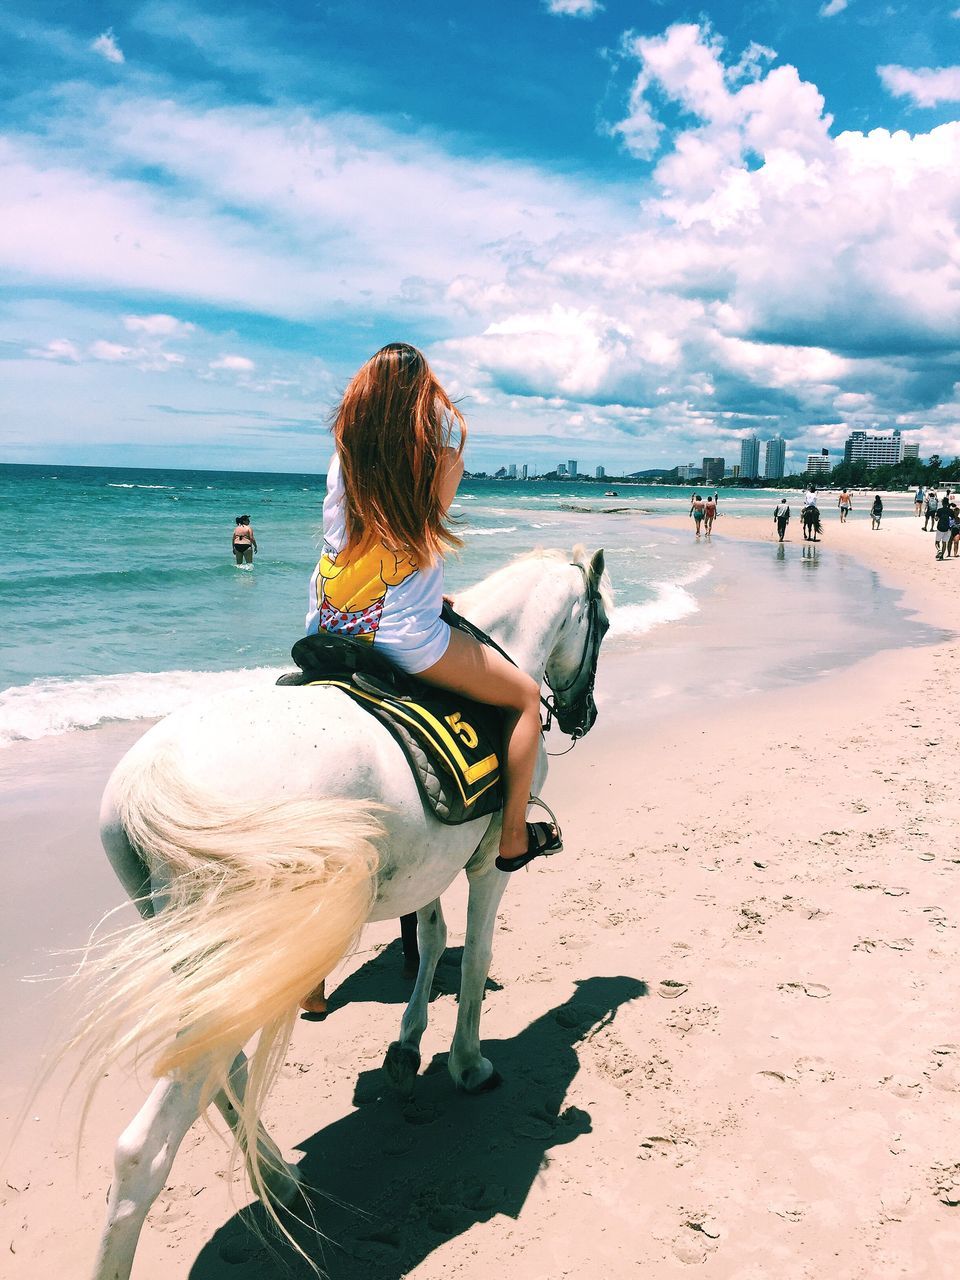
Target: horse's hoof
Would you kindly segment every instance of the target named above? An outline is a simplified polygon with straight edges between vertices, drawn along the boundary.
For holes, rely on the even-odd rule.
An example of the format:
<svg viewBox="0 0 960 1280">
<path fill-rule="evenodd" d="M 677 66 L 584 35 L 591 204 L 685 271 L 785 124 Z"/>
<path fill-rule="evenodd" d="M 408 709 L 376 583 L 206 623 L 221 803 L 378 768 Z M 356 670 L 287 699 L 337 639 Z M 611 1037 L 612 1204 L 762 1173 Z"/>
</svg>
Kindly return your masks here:
<svg viewBox="0 0 960 1280">
<path fill-rule="evenodd" d="M 415 1080 L 421 1064 L 421 1054 L 414 1046 L 397 1041 L 390 1044 L 385 1057 L 383 1068 L 388 1079 L 395 1090 L 405 1096 L 409 1096 L 413 1090 Z"/>
<path fill-rule="evenodd" d="M 503 1082 L 503 1077 L 494 1068 L 490 1074 L 481 1079 L 478 1083 L 471 1083 L 469 1079 L 461 1081 L 458 1085 L 459 1090 L 471 1096 L 475 1096 L 490 1092 L 500 1087 Z"/>
</svg>

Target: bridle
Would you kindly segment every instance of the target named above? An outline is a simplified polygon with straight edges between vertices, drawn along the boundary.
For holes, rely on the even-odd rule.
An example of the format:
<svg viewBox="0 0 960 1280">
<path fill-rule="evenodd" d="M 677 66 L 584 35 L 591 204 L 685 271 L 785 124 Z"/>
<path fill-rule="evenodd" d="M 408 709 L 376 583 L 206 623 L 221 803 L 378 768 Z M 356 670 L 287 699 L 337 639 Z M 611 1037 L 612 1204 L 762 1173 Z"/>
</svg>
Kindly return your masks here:
<svg viewBox="0 0 960 1280">
<path fill-rule="evenodd" d="M 601 617 L 601 601 L 598 583 L 591 584 L 586 567 L 576 562 L 570 562 L 582 572 L 587 590 L 587 635 L 577 668 L 571 679 L 562 685 L 553 684 L 544 671 L 544 680 L 550 692 L 547 696 L 540 694 L 540 702 L 546 714 L 541 721 L 541 733 L 546 734 L 556 719 L 561 732 L 568 733 L 572 740 L 570 750 L 586 733 L 590 726 L 585 723 L 587 711 L 593 705 L 593 696 L 600 646 L 608 625 Z M 451 624 L 465 631 L 481 643 L 490 646 L 513 665 L 517 665 L 510 655 L 491 637 L 459 614 L 445 600 L 441 616 Z M 571 731 L 562 726 L 572 709 L 557 705 L 557 698 L 577 688 L 586 670 L 588 674 L 582 695 L 581 720 Z M 558 752 L 550 755 L 561 755 L 567 752 Z"/>
<path fill-rule="evenodd" d="M 546 714 L 541 724 L 541 730 L 544 734 L 551 728 L 555 718 L 562 732 L 568 733 L 572 740 L 570 750 L 585 734 L 589 727 L 584 723 L 585 716 L 571 731 L 563 728 L 562 719 L 566 719 L 571 708 L 558 707 L 557 698 L 577 688 L 587 671 L 587 679 L 581 698 L 583 712 L 592 705 L 600 647 L 606 628 L 601 621 L 599 584 L 590 584 L 587 572 L 583 565 L 576 564 L 583 574 L 588 589 L 587 606 L 587 634 L 577 668 L 572 677 L 562 685 L 554 684 L 544 671 L 544 680 L 550 692 L 546 697 L 541 693 L 540 700 Z"/>
</svg>

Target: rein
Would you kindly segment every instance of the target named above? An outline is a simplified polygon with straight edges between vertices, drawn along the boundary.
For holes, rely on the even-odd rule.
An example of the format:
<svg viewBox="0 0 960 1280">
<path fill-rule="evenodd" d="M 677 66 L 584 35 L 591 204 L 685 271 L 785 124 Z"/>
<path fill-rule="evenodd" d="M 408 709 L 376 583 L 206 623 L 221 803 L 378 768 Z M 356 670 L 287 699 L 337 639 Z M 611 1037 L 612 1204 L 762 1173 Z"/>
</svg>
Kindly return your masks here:
<svg viewBox="0 0 960 1280">
<path fill-rule="evenodd" d="M 558 717 L 556 697 L 564 694 L 575 688 L 581 679 L 585 668 L 590 667 L 589 683 L 585 691 L 585 698 L 593 693 L 597 663 L 602 636 L 599 623 L 599 591 L 593 591 L 588 596 L 587 636 L 578 666 L 572 678 L 562 686 L 553 685 L 544 671 L 544 680 L 550 692 L 547 696 L 540 694 L 540 702 L 546 714 L 541 722 L 541 733 L 546 734 Z M 454 610 L 448 602 L 444 602 L 442 615 L 449 624 L 463 630 L 479 642 L 492 648 L 513 665 L 517 665 L 510 655 L 491 637 Z M 554 758 L 568 753 L 584 735 L 584 730 L 579 726 L 569 735 L 573 741 L 565 751 L 546 754 Z M 587 572 L 583 565 L 575 564 L 581 571 L 587 584 Z"/>
</svg>

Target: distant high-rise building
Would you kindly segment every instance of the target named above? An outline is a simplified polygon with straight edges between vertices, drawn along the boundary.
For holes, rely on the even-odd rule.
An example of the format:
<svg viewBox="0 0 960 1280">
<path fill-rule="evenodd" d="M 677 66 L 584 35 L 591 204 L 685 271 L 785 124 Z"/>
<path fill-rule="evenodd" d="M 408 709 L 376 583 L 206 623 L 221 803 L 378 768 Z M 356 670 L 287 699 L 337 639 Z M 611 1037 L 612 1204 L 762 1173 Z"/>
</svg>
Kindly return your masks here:
<svg viewBox="0 0 960 1280">
<path fill-rule="evenodd" d="M 696 478 L 701 475 L 701 468 L 696 464 L 682 464 L 677 467 L 678 481 L 688 481 Z"/>
<path fill-rule="evenodd" d="M 558 477 L 567 476 L 567 467 L 565 463 L 562 462 L 557 465 L 557 473 Z"/>
<path fill-rule="evenodd" d="M 783 478 L 785 469 L 785 441 L 781 436 L 777 436 L 766 442 L 764 468 L 764 477 L 769 480 L 779 480 Z"/>
<path fill-rule="evenodd" d="M 863 431 L 854 431 L 847 439 L 844 450 L 844 463 L 864 461 L 870 466 L 895 465 L 904 459 L 904 444 L 899 430 L 894 430 L 891 436 L 869 435 Z"/>
<path fill-rule="evenodd" d="M 704 457 L 702 461 L 702 473 L 704 480 L 710 483 L 716 483 L 724 478 L 725 470 L 725 459 L 722 457 Z"/>
<path fill-rule="evenodd" d="M 515 479 L 517 476 L 517 466 L 514 462 L 508 465 L 508 478 Z"/>
<path fill-rule="evenodd" d="M 577 460 L 567 460 L 567 472 L 570 477 L 575 478 L 578 473 L 578 464 Z"/>
<path fill-rule="evenodd" d="M 739 470 L 739 478 L 750 479 L 758 478 L 759 473 L 759 456 L 760 444 L 758 439 L 754 434 L 741 440 L 741 446 Z"/>
<path fill-rule="evenodd" d="M 521 477 L 524 481 L 528 479 L 528 464 L 523 464 L 521 468 Z"/>
<path fill-rule="evenodd" d="M 915 460 L 919 459 L 919 444 L 913 443 L 915 444 L 903 444 L 903 460 L 913 459 Z"/>
<path fill-rule="evenodd" d="M 595 479 L 601 479 L 605 478 L 605 467 L 601 465 L 597 465 L 595 472 Z"/>
<path fill-rule="evenodd" d="M 831 469 L 829 454 L 828 449 L 823 449 L 818 453 L 813 453 L 808 455 L 807 459 L 806 474 L 811 475 L 828 474 Z"/>
</svg>

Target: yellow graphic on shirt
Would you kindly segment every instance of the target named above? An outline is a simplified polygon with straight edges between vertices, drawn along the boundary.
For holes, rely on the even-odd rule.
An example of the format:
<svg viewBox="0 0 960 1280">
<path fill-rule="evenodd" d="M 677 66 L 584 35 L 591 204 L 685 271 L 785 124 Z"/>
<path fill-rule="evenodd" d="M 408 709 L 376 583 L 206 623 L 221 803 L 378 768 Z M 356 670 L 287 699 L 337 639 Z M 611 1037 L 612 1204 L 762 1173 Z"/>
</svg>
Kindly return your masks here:
<svg viewBox="0 0 960 1280">
<path fill-rule="evenodd" d="M 324 552 L 317 569 L 317 600 L 322 629 L 372 643 L 379 625 L 387 592 L 390 587 L 399 585 L 418 571 L 417 563 L 402 552 L 394 552 L 380 542 L 358 556 L 342 563 Z"/>
</svg>

